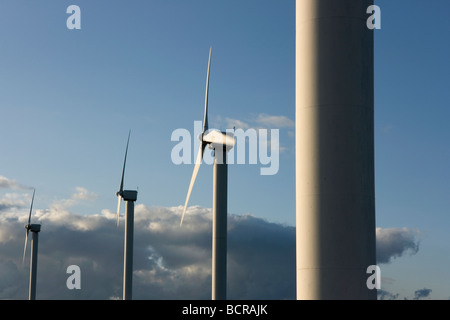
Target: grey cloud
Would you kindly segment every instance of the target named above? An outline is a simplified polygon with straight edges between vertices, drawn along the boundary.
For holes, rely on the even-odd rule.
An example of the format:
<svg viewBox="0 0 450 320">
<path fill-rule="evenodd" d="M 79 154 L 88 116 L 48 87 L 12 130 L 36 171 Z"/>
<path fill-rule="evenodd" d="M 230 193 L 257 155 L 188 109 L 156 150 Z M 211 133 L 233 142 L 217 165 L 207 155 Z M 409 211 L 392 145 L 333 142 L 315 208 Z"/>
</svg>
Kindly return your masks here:
<svg viewBox="0 0 450 320">
<path fill-rule="evenodd" d="M 13 209 L 18 208 L 18 206 L 13 204 L 9 204 L 1 203 L 0 201 L 0 212 L 5 211 L 7 211 Z"/>
<path fill-rule="evenodd" d="M 380 289 L 378 290 L 377 291 L 377 296 L 378 300 L 397 300 L 399 296 L 399 294 L 393 294 L 385 290 Z"/>
<path fill-rule="evenodd" d="M 90 215 L 80 215 L 70 211 L 74 202 L 58 200 L 47 210 L 38 210 L 33 217 L 34 222 L 42 225 L 39 240 L 37 299 L 109 299 L 120 298 L 122 294 L 124 225 L 123 216 L 117 228 L 115 213 L 109 210 Z M 133 295 L 134 299 L 211 299 L 211 230 L 212 220 L 211 209 L 194 206 L 188 208 L 183 225 L 179 226 L 182 207 L 149 207 L 138 203 L 135 209 L 134 260 Z M 240 216 L 228 215 L 228 295 L 230 299 L 295 299 L 295 228 L 269 222 L 249 214 Z M 0 299 L 26 299 L 29 274 L 29 248 L 23 268 L 22 257 L 25 233 L 24 224 L 27 212 L 12 211 L 0 213 Z M 417 251 L 419 245 L 410 237 L 417 234 L 407 229 L 377 229 L 377 235 L 382 261 L 389 261 L 393 257 L 398 257 L 408 250 Z M 65 269 L 74 263 L 81 268 L 81 290 L 69 290 L 66 286 L 67 274 Z M 425 292 L 418 292 L 417 297 L 424 297 Z M 77 190 L 78 194 L 89 194 L 83 190 Z M 83 201 L 75 196 L 70 200 Z M 90 199 L 84 196 L 79 198 Z"/>
<path fill-rule="evenodd" d="M 121 297 L 123 264 L 123 217 L 120 227 L 115 227 L 115 214 L 105 209 L 101 214 L 89 216 L 78 215 L 58 206 L 36 215 L 36 222 L 42 225 L 39 242 L 37 297 L 41 299 L 108 299 Z M 182 207 L 164 208 L 150 208 L 143 205 L 136 205 L 135 212 L 134 278 L 133 287 L 135 299 L 209 299 L 211 290 L 211 210 L 199 207 L 189 207 L 182 229 L 179 224 Z M 295 235 L 294 228 L 271 223 L 249 215 L 243 216 L 229 215 L 228 271 L 229 299 L 295 299 Z M 29 263 L 29 250 L 23 269 L 21 265 L 24 232 L 21 215 L 14 221 L 9 220 L 8 229 L 13 234 L 0 242 L 0 262 L 2 269 L 2 279 L 17 279 L 13 281 L 0 281 L 0 299 L 25 299 L 27 295 Z M 81 270 L 81 290 L 70 290 L 66 288 L 67 266 L 77 264 Z M 2 227 L 5 222 L 0 218 Z"/>
<path fill-rule="evenodd" d="M 394 259 L 403 255 L 408 252 L 412 255 L 418 253 L 420 242 L 418 238 L 419 234 L 418 230 L 413 230 L 406 228 L 385 228 L 387 229 L 377 228 L 376 231 L 376 238 L 377 242 L 376 246 L 377 250 L 377 263 L 390 263 Z"/>
<path fill-rule="evenodd" d="M 378 296 L 378 300 L 418 300 L 422 299 L 429 298 L 430 295 L 432 291 L 431 289 L 423 288 L 424 289 L 417 290 L 414 292 L 414 296 L 411 298 L 410 296 L 401 298 L 399 293 L 394 294 L 385 290 L 381 290 L 381 289 L 377 291 Z"/>
<path fill-rule="evenodd" d="M 414 293 L 414 300 L 418 300 L 429 297 L 430 294 L 432 290 L 431 289 L 423 288 L 425 289 L 416 290 Z"/>
<path fill-rule="evenodd" d="M 24 195 L 22 195 L 15 193 L 6 193 L 0 200 L 0 212 L 3 212 L 8 213 L 24 207 L 27 205 L 29 206 L 24 199 Z M 29 200 L 31 203 L 31 196 L 30 194 Z"/>
</svg>

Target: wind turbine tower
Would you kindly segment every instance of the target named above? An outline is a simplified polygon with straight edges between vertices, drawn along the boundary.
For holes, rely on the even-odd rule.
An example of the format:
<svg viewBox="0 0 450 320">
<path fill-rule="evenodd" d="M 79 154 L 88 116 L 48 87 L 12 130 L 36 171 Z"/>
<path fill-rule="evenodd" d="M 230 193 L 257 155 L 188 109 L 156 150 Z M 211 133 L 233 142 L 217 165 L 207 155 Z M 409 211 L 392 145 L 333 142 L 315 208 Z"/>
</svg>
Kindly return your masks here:
<svg viewBox="0 0 450 320">
<path fill-rule="evenodd" d="M 39 233 L 41 229 L 41 224 L 31 224 L 31 218 L 33 203 L 34 202 L 35 190 L 33 190 L 33 194 L 30 209 L 27 225 L 25 225 L 26 232 L 26 236 L 23 257 L 23 263 L 25 258 L 27 246 L 28 239 L 28 235 L 31 230 L 32 234 L 31 251 L 30 266 L 30 272 L 29 293 L 29 300 L 36 300 L 36 286 L 37 268 L 38 246 L 38 239 Z"/>
<path fill-rule="evenodd" d="M 203 125 L 203 130 L 199 137 L 201 143 L 190 184 L 181 219 L 180 226 L 182 225 L 187 206 L 194 183 L 201 163 L 206 145 L 214 151 L 213 186 L 213 219 L 212 242 L 212 300 L 226 300 L 227 268 L 227 191 L 228 187 L 227 178 L 228 174 L 227 159 L 227 152 L 234 146 L 235 142 L 234 137 L 226 133 L 215 130 L 208 131 L 208 106 L 209 80 L 211 61 L 212 48 L 210 48 L 206 85 L 204 118 Z"/>
<path fill-rule="evenodd" d="M 132 300 L 132 286 L 133 264 L 133 250 L 134 228 L 134 203 L 137 199 L 137 191 L 133 190 L 123 190 L 123 186 L 127 154 L 130 136 L 131 131 L 130 130 L 128 137 L 126 149 L 123 166 L 121 181 L 119 191 L 115 193 L 118 198 L 117 217 L 117 225 L 119 225 L 119 221 L 121 200 L 122 199 L 126 202 L 125 223 L 124 252 L 124 265 L 123 288 L 123 300 Z"/>
<path fill-rule="evenodd" d="M 374 138 L 374 40 L 373 31 L 367 27 L 367 10 L 374 0 L 296 0 L 296 233 L 297 267 L 297 299 L 376 299 L 376 290 L 368 289 L 366 283 L 369 276 L 366 272 L 368 266 L 376 264 L 375 247 Z"/>
</svg>

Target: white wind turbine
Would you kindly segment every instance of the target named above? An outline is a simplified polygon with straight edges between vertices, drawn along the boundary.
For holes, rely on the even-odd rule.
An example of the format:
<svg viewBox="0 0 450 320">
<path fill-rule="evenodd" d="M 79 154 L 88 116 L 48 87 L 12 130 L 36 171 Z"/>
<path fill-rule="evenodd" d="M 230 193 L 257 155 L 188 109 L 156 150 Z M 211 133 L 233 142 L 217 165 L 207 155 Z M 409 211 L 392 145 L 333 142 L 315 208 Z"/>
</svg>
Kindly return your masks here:
<svg viewBox="0 0 450 320">
<path fill-rule="evenodd" d="M 123 288 L 123 300 L 132 300 L 132 285 L 133 263 L 133 248 L 134 226 L 134 203 L 137 199 L 137 191 L 133 190 L 123 190 L 124 176 L 129 142 L 131 130 L 130 131 L 128 137 L 126 148 L 120 185 L 119 190 L 116 194 L 118 198 L 117 215 L 117 225 L 119 225 L 120 207 L 122 198 L 126 201 L 125 224 L 124 256 L 124 265 Z"/>
<path fill-rule="evenodd" d="M 30 224 L 35 192 L 34 188 L 27 224 L 25 226 L 26 232 L 26 236 L 23 255 L 23 264 L 24 262 L 27 248 L 28 236 L 29 232 L 32 231 L 32 239 L 31 246 L 32 244 L 30 263 L 30 272 L 29 293 L 29 300 L 36 300 L 36 287 L 37 265 L 38 241 L 38 234 L 42 228 L 40 224 Z"/>
<path fill-rule="evenodd" d="M 208 131 L 208 104 L 209 80 L 212 48 L 210 47 L 206 86 L 203 130 L 199 137 L 201 144 L 198 153 L 181 218 L 180 226 L 182 225 L 187 206 L 191 193 L 203 156 L 206 145 L 214 150 L 213 190 L 213 219 L 212 252 L 212 300 L 226 300 L 226 276 L 227 254 L 227 157 L 227 153 L 235 144 L 234 136 L 216 130 Z"/>
</svg>

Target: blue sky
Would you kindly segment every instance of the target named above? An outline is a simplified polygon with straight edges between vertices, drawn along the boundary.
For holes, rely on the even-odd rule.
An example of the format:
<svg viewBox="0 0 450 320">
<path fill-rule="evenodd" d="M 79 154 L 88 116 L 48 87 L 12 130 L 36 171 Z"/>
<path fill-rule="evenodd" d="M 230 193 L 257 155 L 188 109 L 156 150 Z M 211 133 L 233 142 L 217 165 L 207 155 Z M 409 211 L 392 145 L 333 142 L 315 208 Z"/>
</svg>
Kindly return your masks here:
<svg viewBox="0 0 450 320">
<path fill-rule="evenodd" d="M 275 176 L 260 176 L 260 165 L 235 165 L 229 167 L 229 213 L 237 215 L 250 214 L 274 223 L 295 227 L 294 135 L 295 93 L 295 26 L 294 1 L 253 0 L 243 1 L 170 0 L 132 1 L 45 1 L 3 0 L 0 4 L 0 88 L 0 175 L 25 186 L 36 188 L 36 209 L 44 212 L 63 199 L 70 199 L 81 186 L 91 194 L 90 201 L 72 203 L 71 212 L 87 216 L 106 210 L 114 211 L 128 131 L 132 129 L 124 188 L 139 188 L 138 203 L 151 207 L 176 207 L 184 203 L 193 165 L 173 165 L 170 152 L 176 143 L 170 140 L 173 130 L 183 128 L 193 132 L 194 120 L 202 120 L 206 71 L 209 47 L 213 47 L 209 103 L 210 126 L 223 129 L 231 123 L 257 128 L 262 126 L 280 129 L 280 168 Z M 432 289 L 429 298 L 448 299 L 450 295 L 448 273 L 450 262 L 449 225 L 450 157 L 448 119 L 450 52 L 448 13 L 450 6 L 447 0 L 375 1 L 381 8 L 382 19 L 381 30 L 375 30 L 375 128 L 376 199 L 377 226 L 381 228 L 407 228 L 416 232 L 420 242 L 419 250 L 413 255 L 406 254 L 381 266 L 384 289 L 401 297 L 412 298 L 416 289 Z M 212 166 L 202 165 L 189 204 L 209 209 L 212 205 Z M 76 3 L 81 9 L 81 30 L 68 30 L 66 7 Z M 11 193 L 21 194 L 23 213 L 31 193 L 28 189 L 0 189 L 4 202 Z"/>
<path fill-rule="evenodd" d="M 416 255 L 399 260 L 382 268 L 385 274 L 392 272 L 397 278 L 396 284 L 407 290 L 415 285 L 433 289 L 431 297 L 447 299 L 449 285 L 445 271 L 449 265 L 450 249 L 448 231 L 449 221 L 450 155 L 449 141 L 450 131 L 447 122 L 450 116 L 450 112 L 448 108 L 449 94 L 448 90 L 450 65 L 448 59 L 450 52 L 450 43 L 447 35 L 450 30 L 447 12 L 450 6 L 447 1 L 377 1 L 382 11 L 382 29 L 375 31 L 375 87 L 376 197 L 377 227 L 406 227 L 419 230 L 421 235 L 420 250 Z"/>
<path fill-rule="evenodd" d="M 293 18 L 292 5 L 275 6 L 277 13 L 273 18 L 273 2 L 261 2 L 261 8 L 255 11 L 253 3 L 212 5 L 204 1 L 192 3 L 154 1 L 128 6 L 120 1 L 78 3 L 82 13 L 82 30 L 70 32 L 65 26 L 67 5 L 59 2 L 43 5 L 25 3 L 4 5 L 11 12 L 2 23 L 14 26 L 14 33 L 3 30 L 8 46 L 3 58 L 4 68 L 12 76 L 3 79 L 3 87 L 11 91 L 4 104 L 11 119 L 9 123 L 18 129 L 6 146 L 20 145 L 22 151 L 9 167 L 16 172 L 17 181 L 24 175 L 32 186 L 40 190 L 42 200 L 67 193 L 75 186 L 85 186 L 91 190 L 97 189 L 106 203 L 112 198 L 120 180 L 120 170 L 128 129 L 132 129 L 126 186 L 140 189 L 140 201 L 161 205 L 179 204 L 185 196 L 192 168 L 173 166 L 170 158 L 171 150 L 176 143 L 170 141 L 172 131 L 178 128 L 193 130 L 193 121 L 202 119 L 205 80 L 209 47 L 213 45 L 213 63 L 211 76 L 210 125 L 225 126 L 226 117 L 252 123 L 259 114 L 283 116 L 293 119 L 293 72 L 291 68 L 294 55 L 292 37 Z M 259 167 L 249 171 L 238 168 L 230 170 L 230 194 L 236 201 L 230 201 L 230 210 L 237 213 L 253 211 L 255 206 L 269 218 L 279 206 L 270 201 L 263 204 L 264 194 L 277 194 L 289 211 L 294 210 L 292 189 L 281 190 L 278 186 L 288 180 L 293 185 L 292 175 L 294 138 L 285 129 L 280 140 L 289 149 L 280 157 L 283 162 L 278 176 L 262 178 L 258 175 Z M 212 187 L 212 169 L 202 168 L 192 202 L 210 206 L 211 199 L 200 196 Z M 276 220 L 294 224 L 293 214 L 281 214 Z M 232 183 L 233 176 L 242 176 L 249 184 Z M 33 173 L 25 172 L 23 167 L 34 167 Z M 246 205 L 249 196 L 254 198 L 253 205 Z M 250 184 L 255 191 L 248 194 Z M 229 15 L 233 16 L 233 23 L 229 23 Z"/>
</svg>

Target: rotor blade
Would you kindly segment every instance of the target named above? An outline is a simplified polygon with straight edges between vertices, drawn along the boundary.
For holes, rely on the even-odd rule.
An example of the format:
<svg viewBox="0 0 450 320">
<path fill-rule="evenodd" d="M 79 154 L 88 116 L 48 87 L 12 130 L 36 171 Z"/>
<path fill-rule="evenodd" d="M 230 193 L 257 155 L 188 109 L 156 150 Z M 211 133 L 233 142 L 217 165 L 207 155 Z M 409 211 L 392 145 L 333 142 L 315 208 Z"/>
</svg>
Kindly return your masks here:
<svg viewBox="0 0 450 320">
<path fill-rule="evenodd" d="M 206 145 L 202 143 L 198 152 L 197 158 L 194 169 L 193 174 L 191 178 L 191 180 L 188 191 L 187 196 L 183 210 L 180 226 L 181 228 L 183 221 L 187 206 L 191 193 L 192 189 L 202 161 L 203 154 L 204 148 Z"/>
<path fill-rule="evenodd" d="M 126 163 L 127 155 L 128 148 L 129 142 L 131 131 L 130 129 L 127 142 L 125 155 L 124 159 L 122 175 L 121 180 L 119 191 L 120 192 L 124 191 L 123 190 L 123 188 L 124 176 Z"/>
<path fill-rule="evenodd" d="M 32 199 L 31 203 L 29 215 L 28 220 L 28 224 L 27 224 L 29 227 L 31 218 L 33 204 L 34 200 L 35 193 L 35 189 L 34 188 L 33 193 Z"/>
<path fill-rule="evenodd" d="M 204 143 L 202 140 L 201 149 L 201 158 L 196 160 L 198 161 L 196 162 L 200 161 L 201 162 L 203 158 L 205 148 L 206 148 L 207 143 Z"/>
<path fill-rule="evenodd" d="M 24 262 L 26 253 L 28 238 L 29 229 L 27 227 L 26 236 L 24 247 L 23 257 L 22 264 L 23 266 Z"/>
<path fill-rule="evenodd" d="M 207 78 L 206 83 L 205 102 L 204 120 L 203 123 L 203 134 L 207 129 L 208 131 L 208 103 L 209 85 L 210 69 L 211 61 L 212 47 L 210 47 L 209 60 L 208 65 Z"/>
<path fill-rule="evenodd" d="M 120 209 L 121 203 L 121 195 L 118 195 L 118 199 L 117 214 L 117 226 L 119 226 Z"/>
</svg>

